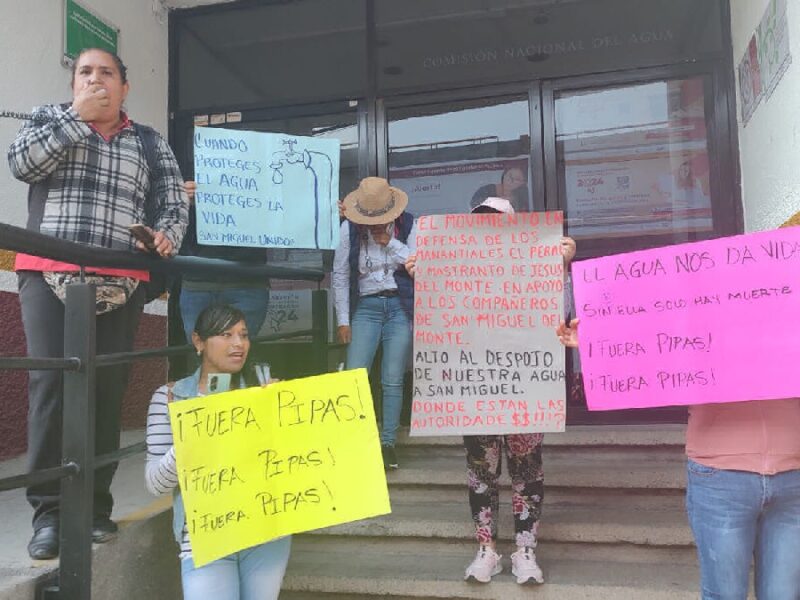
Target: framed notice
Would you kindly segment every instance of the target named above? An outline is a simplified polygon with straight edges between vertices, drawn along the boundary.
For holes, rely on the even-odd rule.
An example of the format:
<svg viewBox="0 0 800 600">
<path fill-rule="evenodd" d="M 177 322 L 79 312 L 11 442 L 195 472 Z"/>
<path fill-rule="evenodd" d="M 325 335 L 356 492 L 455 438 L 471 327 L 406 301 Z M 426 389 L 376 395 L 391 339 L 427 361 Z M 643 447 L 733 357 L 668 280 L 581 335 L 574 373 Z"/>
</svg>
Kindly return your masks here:
<svg viewBox="0 0 800 600">
<path fill-rule="evenodd" d="M 99 48 L 118 54 L 118 41 L 120 29 L 110 22 L 102 18 L 74 0 L 65 0 L 64 23 L 64 46 L 62 63 L 66 66 L 70 66 L 83 48 Z"/>
</svg>

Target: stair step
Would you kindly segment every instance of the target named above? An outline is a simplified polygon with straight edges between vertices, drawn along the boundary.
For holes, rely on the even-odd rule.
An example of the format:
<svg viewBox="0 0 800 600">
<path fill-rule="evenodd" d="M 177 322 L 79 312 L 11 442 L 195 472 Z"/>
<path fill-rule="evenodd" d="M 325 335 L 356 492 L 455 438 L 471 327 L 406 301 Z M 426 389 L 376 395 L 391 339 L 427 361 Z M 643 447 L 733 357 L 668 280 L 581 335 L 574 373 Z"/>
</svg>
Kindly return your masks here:
<svg viewBox="0 0 800 600">
<path fill-rule="evenodd" d="M 591 448 L 565 448 L 544 446 L 543 457 L 546 487 L 623 488 L 658 489 L 685 489 L 685 456 L 681 450 L 672 447 L 639 449 Z M 465 481 L 465 461 L 463 447 L 438 448 L 404 447 L 398 449 L 400 469 L 387 472 L 387 478 L 390 486 L 413 485 L 463 486 Z M 500 482 L 508 483 L 508 476 L 504 474 Z"/>
<path fill-rule="evenodd" d="M 539 537 L 543 541 L 594 543 L 625 543 L 664 546 L 689 546 L 693 544 L 693 538 L 685 516 L 683 495 L 629 494 L 610 493 L 596 494 L 589 492 L 582 494 L 552 494 L 546 493 Z M 465 540 L 474 540 L 474 530 L 470 516 L 466 485 L 462 490 L 446 493 L 436 490 L 427 490 L 417 494 L 394 490 L 391 495 L 392 514 L 381 517 L 349 523 L 319 531 L 320 535 L 408 538 L 435 538 Z M 513 539 L 513 518 L 508 494 L 501 494 L 499 532 L 501 540 L 509 541 Z"/>
<path fill-rule="evenodd" d="M 661 424 L 659 425 L 622 425 L 600 426 L 567 426 L 566 431 L 562 433 L 545 433 L 545 446 L 677 446 L 682 448 L 685 444 L 686 424 Z M 409 436 L 408 428 L 404 428 L 398 433 L 397 446 L 461 446 L 461 436 Z"/>
<path fill-rule="evenodd" d="M 542 586 L 516 584 L 510 573 L 508 548 L 501 546 L 500 551 L 504 556 L 504 573 L 495 577 L 490 586 L 463 581 L 464 569 L 474 555 L 475 545 L 468 542 L 352 539 L 306 535 L 295 537 L 292 554 L 281 597 L 285 600 L 331 597 L 364 598 L 420 599 L 424 598 L 530 600 L 534 587 L 537 600 L 559 599 L 674 600 L 697 598 L 698 578 L 694 552 L 688 549 L 641 548 L 636 546 L 596 544 L 542 544 L 537 552 L 547 583 Z"/>
</svg>

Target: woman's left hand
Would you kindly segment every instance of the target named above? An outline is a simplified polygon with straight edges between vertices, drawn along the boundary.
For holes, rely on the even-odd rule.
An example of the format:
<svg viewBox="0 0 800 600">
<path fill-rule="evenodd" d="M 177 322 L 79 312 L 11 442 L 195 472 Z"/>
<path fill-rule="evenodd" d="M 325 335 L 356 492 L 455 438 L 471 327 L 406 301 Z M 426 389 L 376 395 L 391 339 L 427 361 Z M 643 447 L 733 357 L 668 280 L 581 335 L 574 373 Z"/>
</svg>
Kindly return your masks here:
<svg viewBox="0 0 800 600">
<path fill-rule="evenodd" d="M 565 267 L 569 266 L 574 257 L 576 253 L 576 243 L 574 239 L 570 237 L 564 236 L 561 240 L 561 251 L 563 258 Z"/>
</svg>

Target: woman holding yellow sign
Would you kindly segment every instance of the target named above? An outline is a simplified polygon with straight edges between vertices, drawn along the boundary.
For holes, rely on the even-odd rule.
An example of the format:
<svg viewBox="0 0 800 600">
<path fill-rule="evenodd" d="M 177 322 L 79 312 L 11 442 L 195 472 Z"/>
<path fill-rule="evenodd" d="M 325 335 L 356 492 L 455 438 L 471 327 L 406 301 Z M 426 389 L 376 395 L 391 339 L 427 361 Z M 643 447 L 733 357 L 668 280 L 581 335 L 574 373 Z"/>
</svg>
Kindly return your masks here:
<svg viewBox="0 0 800 600">
<path fill-rule="evenodd" d="M 243 377 L 243 370 L 250 346 L 244 314 L 235 308 L 225 305 L 209 306 L 201 312 L 194 327 L 192 340 L 201 362 L 200 368 L 191 376 L 161 387 L 153 395 L 148 412 L 146 438 L 147 456 L 145 477 L 148 490 L 155 495 L 174 493 L 174 512 L 173 529 L 180 548 L 183 594 L 184 600 L 197 600 L 211 598 L 218 600 L 277 600 L 290 552 L 291 537 L 285 537 L 240 551 L 197 568 L 193 561 L 183 502 L 180 494 L 173 439 L 169 416 L 168 403 L 248 386 Z"/>
</svg>

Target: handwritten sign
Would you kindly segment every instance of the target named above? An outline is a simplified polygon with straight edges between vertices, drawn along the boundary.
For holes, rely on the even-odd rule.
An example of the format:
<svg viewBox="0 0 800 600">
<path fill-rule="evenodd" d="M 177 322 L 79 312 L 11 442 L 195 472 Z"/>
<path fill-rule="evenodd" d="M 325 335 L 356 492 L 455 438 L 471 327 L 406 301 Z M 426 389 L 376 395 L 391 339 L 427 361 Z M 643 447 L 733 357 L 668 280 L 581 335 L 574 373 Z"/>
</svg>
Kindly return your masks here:
<svg viewBox="0 0 800 600">
<path fill-rule="evenodd" d="M 169 404 L 181 490 L 194 561 L 197 566 L 277 537 L 389 513 L 389 500 L 366 370 L 362 369 L 273 384 L 266 388 L 251 388 Z"/>
<path fill-rule="evenodd" d="M 335 249 L 338 244 L 339 222 L 337 208 L 340 146 L 338 140 L 295 136 L 218 128 L 196 127 L 194 137 L 195 176 L 198 186 L 195 198 L 197 217 L 197 235 L 199 243 L 209 245 L 286 248 Z"/>
<path fill-rule="evenodd" d="M 580 355 L 589 410 L 604 410 L 786 398 L 800 395 L 800 385 L 792 375 L 800 361 L 800 347 L 794 325 L 800 310 L 800 227 L 631 253 L 574 263 L 573 269 L 577 314 L 580 318 Z"/>
<path fill-rule="evenodd" d="M 563 264 L 559 241 L 563 230 L 561 213 L 517 213 L 513 215 L 499 214 L 440 215 L 422 217 L 417 221 L 417 267 L 415 284 L 414 343 L 414 388 L 412 408 L 411 435 L 468 435 L 563 431 L 565 412 L 564 353 L 552 331 L 561 318 L 563 297 Z"/>
</svg>

